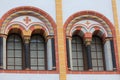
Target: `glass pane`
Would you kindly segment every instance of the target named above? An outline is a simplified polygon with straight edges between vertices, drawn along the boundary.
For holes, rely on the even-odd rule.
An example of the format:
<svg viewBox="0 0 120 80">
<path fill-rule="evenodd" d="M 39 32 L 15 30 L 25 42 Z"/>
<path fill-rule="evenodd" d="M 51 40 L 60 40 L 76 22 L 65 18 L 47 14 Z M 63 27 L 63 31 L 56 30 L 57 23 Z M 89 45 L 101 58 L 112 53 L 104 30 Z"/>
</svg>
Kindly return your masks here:
<svg viewBox="0 0 120 80">
<path fill-rule="evenodd" d="M 15 66 L 16 71 L 17 70 L 21 70 L 23 68 L 20 66 Z"/>
<path fill-rule="evenodd" d="M 7 60 L 7 64 L 10 65 L 14 65 L 14 58 L 8 58 Z"/>
<path fill-rule="evenodd" d="M 38 57 L 44 57 L 45 53 L 44 55 L 44 51 L 38 51 Z"/>
<path fill-rule="evenodd" d="M 77 51 L 81 51 L 82 49 L 82 48 L 81 44 L 77 44 Z"/>
<path fill-rule="evenodd" d="M 102 51 L 102 47 L 99 45 L 97 45 L 97 51 Z"/>
<path fill-rule="evenodd" d="M 21 42 L 21 40 L 19 36 L 15 35 L 15 42 Z"/>
<path fill-rule="evenodd" d="M 92 41 L 92 43 L 95 43 L 95 38 L 93 36 Z"/>
<path fill-rule="evenodd" d="M 72 43 L 76 43 L 76 39 L 74 38 L 72 38 Z"/>
<path fill-rule="evenodd" d="M 30 43 L 31 42 L 37 42 L 36 37 L 37 36 L 32 36 Z"/>
<path fill-rule="evenodd" d="M 76 52 L 72 52 L 72 58 L 77 58 L 77 53 Z"/>
<path fill-rule="evenodd" d="M 93 67 L 94 72 L 95 71 L 98 71 L 98 68 L 97 67 Z"/>
<path fill-rule="evenodd" d="M 37 42 L 41 42 L 44 43 L 44 39 L 40 36 L 40 38 L 38 35 L 38 39 Z"/>
<path fill-rule="evenodd" d="M 21 58 L 15 58 L 15 65 L 21 65 L 22 63 Z"/>
<path fill-rule="evenodd" d="M 96 52 L 91 52 L 91 54 L 92 58 L 96 58 Z"/>
<path fill-rule="evenodd" d="M 93 66 L 97 66 L 97 61 L 96 60 L 92 60 L 92 64 Z"/>
<path fill-rule="evenodd" d="M 73 67 L 73 70 L 78 70 L 78 67 Z"/>
<path fill-rule="evenodd" d="M 37 70 L 37 67 L 35 66 L 31 66 L 32 71 L 33 70 Z"/>
<path fill-rule="evenodd" d="M 36 45 L 38 44 L 34 43 L 30 43 L 30 49 L 33 50 L 37 50 L 37 46 Z"/>
<path fill-rule="evenodd" d="M 10 57 L 14 57 L 14 51 L 12 50 L 8 50 L 7 52 L 7 56 Z"/>
<path fill-rule="evenodd" d="M 37 57 L 37 51 L 31 51 L 30 57 Z"/>
<path fill-rule="evenodd" d="M 14 66 L 7 66 L 7 69 L 14 70 Z"/>
<path fill-rule="evenodd" d="M 45 70 L 45 69 L 44 65 L 43 67 L 38 67 L 39 70 Z"/>
<path fill-rule="evenodd" d="M 8 38 L 8 41 L 11 41 L 9 42 L 14 41 L 14 35 L 10 35 Z"/>
<path fill-rule="evenodd" d="M 77 61 L 78 60 L 74 59 L 72 60 L 73 66 L 77 66 Z"/>
<path fill-rule="evenodd" d="M 37 59 L 31 59 L 31 65 L 37 65 Z"/>
<path fill-rule="evenodd" d="M 39 43 L 38 46 L 38 50 L 44 50 L 44 43 Z"/>
<path fill-rule="evenodd" d="M 103 67 L 99 67 L 99 71 L 103 71 L 105 69 Z"/>
<path fill-rule="evenodd" d="M 80 72 L 81 71 L 85 69 L 83 67 L 79 67 Z"/>
<path fill-rule="evenodd" d="M 7 49 L 14 49 L 14 43 L 12 42 L 8 42 L 7 45 Z"/>
<path fill-rule="evenodd" d="M 38 59 L 38 65 L 45 65 L 44 59 Z"/>
<path fill-rule="evenodd" d="M 78 66 L 83 66 L 83 61 L 84 60 L 80 59 L 78 61 Z"/>
<path fill-rule="evenodd" d="M 22 47 L 21 48 L 21 43 L 15 43 L 15 49 L 21 49 Z"/>
<path fill-rule="evenodd" d="M 15 50 L 15 57 L 22 57 L 22 53 L 21 50 Z"/>
<path fill-rule="evenodd" d="M 98 66 L 103 66 L 103 60 L 98 60 Z"/>
<path fill-rule="evenodd" d="M 96 48 L 94 44 L 92 44 L 91 47 L 91 51 L 96 51 Z"/>
<path fill-rule="evenodd" d="M 80 52 L 82 51 L 78 52 L 77 57 L 79 58 L 83 58 L 82 52 Z"/>
<path fill-rule="evenodd" d="M 102 52 L 97 52 L 97 57 L 100 58 L 104 58 L 102 56 Z"/>
<path fill-rule="evenodd" d="M 96 37 L 96 43 L 101 43 L 101 42 L 100 38 Z"/>
<path fill-rule="evenodd" d="M 72 51 L 76 51 L 76 47 L 77 49 L 76 45 L 77 44 L 72 44 Z"/>
</svg>

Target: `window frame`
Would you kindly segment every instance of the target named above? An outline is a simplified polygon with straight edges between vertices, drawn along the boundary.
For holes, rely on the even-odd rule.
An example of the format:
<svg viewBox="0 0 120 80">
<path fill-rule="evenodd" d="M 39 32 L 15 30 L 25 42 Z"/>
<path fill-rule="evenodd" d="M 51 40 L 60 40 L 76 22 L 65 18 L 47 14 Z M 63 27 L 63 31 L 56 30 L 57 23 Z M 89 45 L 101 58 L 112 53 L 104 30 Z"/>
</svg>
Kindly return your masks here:
<svg viewBox="0 0 120 80">
<path fill-rule="evenodd" d="M 94 60 L 96 60 L 97 63 L 97 66 L 93 66 L 93 62 L 92 62 L 93 58 L 92 58 L 92 50 L 91 50 L 91 62 L 92 62 L 92 69 L 93 69 L 93 67 L 96 67 L 97 70 L 93 70 L 93 71 L 105 71 L 106 70 L 106 65 L 105 65 L 105 53 L 104 53 L 104 43 L 103 43 L 103 40 L 99 36 L 95 35 L 92 36 L 92 42 L 94 37 L 95 38 L 95 42 L 93 43 L 91 42 L 91 47 L 92 47 L 92 44 L 94 44 L 95 47 L 95 51 L 94 51 L 96 55 L 96 58 Z M 103 66 L 99 66 L 99 63 L 98 62 L 99 59 L 98 59 L 98 52 L 102 52 L 102 58 L 100 58 L 100 61 L 102 59 L 102 62 L 103 62 Z M 99 44 L 101 46 L 101 51 L 97 51 L 97 45 Z M 98 38 L 100 40 L 100 43 L 96 42 L 96 38 Z M 99 70 L 100 67 L 102 67 L 103 68 L 103 70 Z M 91 48 L 92 49 L 92 48 Z"/>
<path fill-rule="evenodd" d="M 78 35 L 74 35 L 73 34 L 72 39 L 75 38 L 78 38 L 82 41 L 79 43 L 76 42 L 74 43 L 77 47 L 78 43 L 82 48 L 81 51 L 77 51 L 77 48 L 76 50 L 75 48 L 76 51 L 73 52 L 77 52 L 78 55 L 78 52 L 82 52 L 82 58 L 81 57 L 80 60 L 82 59 L 83 62 L 83 66 L 79 66 L 78 63 L 78 58 L 77 60 L 77 70 L 72 69 L 72 71 L 83 71 L 87 70 L 87 65 L 86 64 L 87 60 L 85 59 L 87 59 L 85 53 L 85 46 L 83 42 L 83 39 Z M 72 55 L 73 53 L 72 47 L 74 46 L 71 46 L 71 51 Z M 81 67 L 83 68 L 83 70 L 79 70 L 78 68 Z M 71 59 L 73 65 L 73 56 L 71 56 L 72 61 Z M 71 45 L 73 45 L 73 43 L 71 39 Z M 70 66 L 73 67 L 73 66 L 74 65 Z"/>
<path fill-rule="evenodd" d="M 30 39 L 29 46 L 30 51 L 29 52 L 29 58 L 30 66 L 30 70 L 34 70 L 36 69 L 31 69 L 31 49 L 30 44 L 31 46 L 31 40 L 33 36 L 37 36 L 38 39 L 38 36 L 44 40 L 44 64 L 45 62 L 44 67 L 45 69 L 42 70 L 48 70 L 47 69 L 47 47 L 45 39 L 42 35 L 38 34 L 32 34 Z M 38 60 L 37 62 L 37 69 L 35 70 L 40 70 L 42 69 L 38 69 L 39 65 L 38 64 Z M 37 48 L 36 52 L 37 50 L 37 55 L 38 55 L 38 50 Z M 38 58 L 38 56 L 37 57 L 37 60 L 41 58 Z M 39 42 L 35 42 L 33 43 L 37 43 Z M 35 66 L 36 66 L 36 65 L 35 64 Z"/>
<path fill-rule="evenodd" d="M 16 33 L 12 33 L 8 35 L 6 42 L 6 70 L 23 70 L 24 68 L 24 57 L 23 52 L 24 46 L 23 48 L 24 43 L 23 45 L 23 40 L 21 36 L 22 35 L 20 35 Z M 14 50 L 14 57 L 11 58 L 14 58 L 14 65 L 10 65 L 10 66 L 14 66 L 14 69 L 8 69 L 9 64 L 8 66 L 8 59 L 7 61 L 8 57 L 8 43 L 9 41 L 8 40 L 11 35 L 13 35 L 14 37 L 14 42 L 13 40 L 14 46 L 15 47 L 15 36 L 17 36 L 18 36 L 21 42 L 21 69 L 15 69 L 15 65 L 16 67 L 15 62 L 15 48 L 12 50 Z"/>
</svg>

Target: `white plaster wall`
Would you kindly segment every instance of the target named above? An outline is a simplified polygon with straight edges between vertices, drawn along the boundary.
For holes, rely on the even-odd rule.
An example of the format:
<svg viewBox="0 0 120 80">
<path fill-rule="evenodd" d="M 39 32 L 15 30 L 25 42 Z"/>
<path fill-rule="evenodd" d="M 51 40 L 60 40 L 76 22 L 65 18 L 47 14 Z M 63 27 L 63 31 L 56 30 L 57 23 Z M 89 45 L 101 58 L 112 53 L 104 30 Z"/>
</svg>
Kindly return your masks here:
<svg viewBox="0 0 120 80">
<path fill-rule="evenodd" d="M 90 74 L 92 75 L 88 74 L 81 74 L 79 75 L 75 74 L 77 75 L 69 74 L 67 76 L 67 80 L 120 80 L 120 75 L 114 74 L 110 74 L 112 75 L 108 74 L 103 75 L 101 74 L 102 75 L 98 74 L 99 75 L 92 74 L 94 75 Z"/>
<path fill-rule="evenodd" d="M 59 75 L 57 74 L 9 74 L 1 73 L 0 76 L 0 80 L 59 80 Z"/>
<path fill-rule="evenodd" d="M 63 22 L 65 22 L 68 17 L 73 14 L 79 11 L 90 10 L 96 11 L 104 15 L 105 16 L 113 23 L 113 17 L 112 8 L 112 4 L 111 0 L 62 0 L 63 7 L 62 5 L 63 11 Z"/>
<path fill-rule="evenodd" d="M 118 14 L 119 26 L 119 31 L 120 29 L 120 0 L 117 0 L 117 8 Z"/>
<path fill-rule="evenodd" d="M 41 9 L 48 13 L 51 17 L 52 16 L 53 19 L 56 20 L 55 17 L 56 19 L 55 12 L 55 0 L 0 0 L 0 19 L 3 15 L 4 14 L 11 9 L 16 7 L 25 6 L 33 6 Z"/>
</svg>

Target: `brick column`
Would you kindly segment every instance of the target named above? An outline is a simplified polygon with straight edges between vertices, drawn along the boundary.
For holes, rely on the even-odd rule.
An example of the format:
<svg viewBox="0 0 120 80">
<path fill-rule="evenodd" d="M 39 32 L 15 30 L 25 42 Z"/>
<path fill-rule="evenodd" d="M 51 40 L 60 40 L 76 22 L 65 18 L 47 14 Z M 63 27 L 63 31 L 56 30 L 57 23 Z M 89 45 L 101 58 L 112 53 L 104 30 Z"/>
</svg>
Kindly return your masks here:
<svg viewBox="0 0 120 80">
<path fill-rule="evenodd" d="M 64 47 L 66 38 L 64 38 L 65 36 L 63 30 L 64 32 L 63 27 L 63 23 L 62 19 L 63 21 L 62 16 L 62 0 L 56 0 L 56 17 L 57 29 L 57 33 L 58 47 L 58 52 L 59 56 L 58 54 L 59 58 L 59 75 L 60 73 L 59 77 L 60 75 L 60 80 L 66 80 L 66 54 L 65 51 L 66 53 L 65 49 L 65 45 Z"/>
<path fill-rule="evenodd" d="M 120 32 L 119 27 L 118 14 L 117 9 L 118 11 L 116 3 L 117 1 L 116 0 L 112 0 L 112 5 L 113 13 L 114 23 L 116 35 L 113 36 L 115 36 L 114 39 L 115 41 L 116 39 L 116 44 L 113 45 L 118 49 L 115 50 L 116 54 L 116 67 L 118 70 L 118 67 L 120 71 L 120 65 L 119 67 L 120 59 L 120 53 L 119 55 L 120 51 L 120 44 L 119 46 L 120 42 Z M 118 51 L 117 52 L 117 50 L 118 50 Z"/>
</svg>

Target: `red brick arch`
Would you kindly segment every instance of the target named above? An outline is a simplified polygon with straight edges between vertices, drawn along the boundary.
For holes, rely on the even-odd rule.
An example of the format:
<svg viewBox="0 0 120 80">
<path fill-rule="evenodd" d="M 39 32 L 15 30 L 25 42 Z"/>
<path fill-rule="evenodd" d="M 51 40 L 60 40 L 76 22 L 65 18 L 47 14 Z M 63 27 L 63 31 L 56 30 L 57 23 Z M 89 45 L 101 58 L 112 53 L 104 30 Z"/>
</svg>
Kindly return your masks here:
<svg viewBox="0 0 120 80">
<path fill-rule="evenodd" d="M 114 42 L 115 56 L 116 58 L 117 70 L 119 65 L 118 58 L 118 53 L 117 46 L 116 37 L 115 26 L 111 23 L 109 19 L 102 14 L 95 11 L 85 10 L 87 11 L 80 11 L 75 13 L 69 17 L 68 18 L 65 22 L 63 28 L 64 26 L 64 33 L 66 37 L 66 33 L 67 27 L 71 21 L 77 17 L 86 15 L 90 15 L 95 16 L 103 20 L 109 27 L 112 33 L 112 38 Z"/>
<path fill-rule="evenodd" d="M 49 14 L 42 10 L 38 8 L 30 6 L 20 6 L 22 7 L 17 7 L 10 10 L 6 13 L 4 14 L 0 20 L 0 27 L 1 27 L 3 23 L 6 19 L 8 17 L 12 14 L 19 11 L 28 10 L 36 12 L 43 15 L 47 20 L 48 18 L 48 20 L 51 24 L 53 28 L 56 28 L 56 23 L 55 22 Z"/>
<path fill-rule="evenodd" d="M 58 67 L 59 69 L 58 63 L 59 65 L 58 60 L 58 52 L 57 54 L 58 51 L 56 43 L 57 45 L 57 35 L 56 37 L 57 33 L 57 29 L 56 31 L 57 26 L 55 22 L 51 16 L 46 12 L 38 8 L 30 6 L 19 6 L 21 7 L 17 7 L 10 10 L 4 14 L 0 20 L 0 31 L 1 29 L 3 24 L 6 19 L 13 14 L 20 11 L 32 11 L 42 15 L 42 16 L 46 18 L 51 25 L 51 27 L 53 27 L 54 34 L 53 34 L 55 41 L 55 50 L 56 54 L 55 52 L 56 56 L 56 61 L 57 59 L 56 64 L 56 70 L 52 71 L 31 71 L 27 72 L 27 73 L 46 73 L 49 74 L 54 73 L 58 73 L 59 72 Z M 21 70 L 15 70 L 17 71 L 13 71 L 13 73 L 26 73 L 27 70 L 23 71 L 25 70 L 19 71 Z M 4 71 L 7 72 L 9 72 L 9 70 Z M 21 16 L 19 14 L 16 16 Z M 21 28 L 20 29 L 21 31 Z"/>
</svg>

